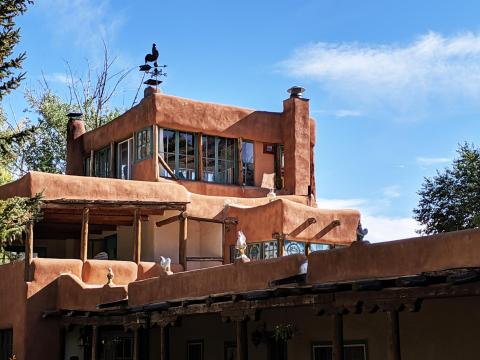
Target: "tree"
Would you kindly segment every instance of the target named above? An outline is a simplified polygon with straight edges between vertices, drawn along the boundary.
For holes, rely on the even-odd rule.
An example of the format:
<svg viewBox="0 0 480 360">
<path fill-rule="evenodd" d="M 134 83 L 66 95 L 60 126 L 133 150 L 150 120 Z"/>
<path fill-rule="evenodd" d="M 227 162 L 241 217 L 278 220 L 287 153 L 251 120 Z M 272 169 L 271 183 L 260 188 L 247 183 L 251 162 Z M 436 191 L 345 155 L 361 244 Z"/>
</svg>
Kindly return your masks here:
<svg viewBox="0 0 480 360">
<path fill-rule="evenodd" d="M 17 88 L 25 77 L 25 73 L 16 74 L 18 70 L 22 68 L 22 63 L 26 57 L 26 53 L 22 51 L 19 55 L 13 56 L 14 49 L 20 39 L 20 28 L 15 28 L 15 17 L 24 13 L 27 9 L 27 5 L 34 3 L 30 0 L 2 0 L 0 4 L 0 103 L 8 93 Z M 0 160 L 1 158 L 0 169 L 1 177 L 4 178 L 6 174 L 5 162 L 13 156 L 12 146 L 19 144 L 26 140 L 33 133 L 33 128 L 13 129 L 10 127 L 6 127 L 6 121 L 3 112 L 0 115 Z"/>
<path fill-rule="evenodd" d="M 471 144 L 466 143 L 458 147 L 457 156 L 451 166 L 442 171 L 437 171 L 437 175 L 431 178 L 425 178 L 419 193 L 420 199 L 418 206 L 414 211 L 414 218 L 424 227 L 417 232 L 424 234 L 433 234 L 478 227 L 480 223 L 480 149 Z"/>
<path fill-rule="evenodd" d="M 28 90 L 25 96 L 31 112 L 35 113 L 38 117 L 35 133 L 23 144 L 16 149 L 18 156 L 16 164 L 16 172 L 19 176 L 30 170 L 54 173 L 64 173 L 66 166 L 65 160 L 66 152 L 67 112 L 78 111 L 83 113 L 83 118 L 87 130 L 92 130 L 112 120 L 121 114 L 121 110 L 110 107 L 110 102 L 115 93 L 118 86 L 130 72 L 124 70 L 112 73 L 112 67 L 115 61 L 109 59 L 107 48 L 105 46 L 103 63 L 96 73 L 89 65 L 86 74 L 82 77 L 75 75 L 67 63 L 68 72 L 67 76 L 68 80 L 67 91 L 69 98 L 63 99 L 52 91 L 47 81 L 41 82 L 39 90 Z"/>
</svg>

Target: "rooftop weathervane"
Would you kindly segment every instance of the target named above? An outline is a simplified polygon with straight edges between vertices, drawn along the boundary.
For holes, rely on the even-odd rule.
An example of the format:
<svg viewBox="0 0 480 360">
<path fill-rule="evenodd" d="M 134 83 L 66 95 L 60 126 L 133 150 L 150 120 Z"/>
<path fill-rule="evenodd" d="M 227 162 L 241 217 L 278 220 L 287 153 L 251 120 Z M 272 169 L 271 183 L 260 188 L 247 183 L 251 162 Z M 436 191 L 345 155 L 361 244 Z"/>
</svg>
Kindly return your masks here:
<svg viewBox="0 0 480 360">
<path fill-rule="evenodd" d="M 151 53 L 145 54 L 145 63 L 139 66 L 139 70 L 144 73 L 140 84 L 138 88 L 134 99 L 132 103 L 132 107 L 135 105 L 139 91 L 141 87 L 142 83 L 149 86 L 154 86 L 156 91 L 159 85 L 163 82 L 157 78 L 163 76 L 167 76 L 167 73 L 163 71 L 168 65 L 158 65 L 157 59 L 158 61 L 159 53 L 155 43 L 153 43 Z M 148 73 L 149 76 L 150 74 L 150 78 L 145 81 L 144 80 Z M 148 63 L 154 63 L 151 65 Z"/>
</svg>

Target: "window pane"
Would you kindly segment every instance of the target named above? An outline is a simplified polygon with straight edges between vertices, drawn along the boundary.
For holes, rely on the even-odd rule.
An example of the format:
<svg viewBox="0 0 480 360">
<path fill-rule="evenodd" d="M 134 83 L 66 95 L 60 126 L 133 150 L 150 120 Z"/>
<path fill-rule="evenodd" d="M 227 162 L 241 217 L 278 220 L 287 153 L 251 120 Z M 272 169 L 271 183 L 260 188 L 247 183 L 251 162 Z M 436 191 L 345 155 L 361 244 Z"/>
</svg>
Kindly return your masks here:
<svg viewBox="0 0 480 360">
<path fill-rule="evenodd" d="M 305 252 L 305 243 L 296 241 L 287 241 L 289 240 L 285 241 L 284 251 L 285 255 L 300 254 L 304 254 Z"/>
<path fill-rule="evenodd" d="M 254 162 L 254 158 L 253 143 L 251 142 L 243 142 L 242 145 L 242 162 L 245 163 L 253 164 Z"/>
<path fill-rule="evenodd" d="M 321 244 L 311 243 L 310 245 L 310 249 L 312 252 L 317 251 L 323 251 L 328 250 L 330 249 L 330 245 L 326 244 Z"/>
<path fill-rule="evenodd" d="M 267 242 L 263 243 L 263 247 L 264 259 L 275 258 L 278 256 L 278 242 L 276 241 L 269 241 L 271 242 Z"/>
<path fill-rule="evenodd" d="M 262 258 L 261 255 L 261 250 L 262 244 L 260 243 L 256 243 L 252 244 L 249 244 L 247 248 L 247 252 L 250 259 L 253 260 L 259 260 Z"/>
</svg>

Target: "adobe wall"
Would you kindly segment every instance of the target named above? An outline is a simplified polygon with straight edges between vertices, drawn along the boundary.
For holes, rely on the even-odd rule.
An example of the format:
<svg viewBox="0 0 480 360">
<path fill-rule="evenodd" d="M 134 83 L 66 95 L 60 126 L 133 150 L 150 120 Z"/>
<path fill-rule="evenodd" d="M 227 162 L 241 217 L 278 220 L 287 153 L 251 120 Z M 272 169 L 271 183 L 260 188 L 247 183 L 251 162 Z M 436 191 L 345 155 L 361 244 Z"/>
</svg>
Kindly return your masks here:
<svg viewBox="0 0 480 360">
<path fill-rule="evenodd" d="M 25 298 L 26 300 L 27 288 L 24 279 L 24 262 L 16 262 L 4 265 L 0 265 L 0 277 L 2 286 L 0 286 L 0 329 L 4 329 L 13 328 L 13 352 L 19 360 L 25 359 L 26 315 Z"/>
</svg>

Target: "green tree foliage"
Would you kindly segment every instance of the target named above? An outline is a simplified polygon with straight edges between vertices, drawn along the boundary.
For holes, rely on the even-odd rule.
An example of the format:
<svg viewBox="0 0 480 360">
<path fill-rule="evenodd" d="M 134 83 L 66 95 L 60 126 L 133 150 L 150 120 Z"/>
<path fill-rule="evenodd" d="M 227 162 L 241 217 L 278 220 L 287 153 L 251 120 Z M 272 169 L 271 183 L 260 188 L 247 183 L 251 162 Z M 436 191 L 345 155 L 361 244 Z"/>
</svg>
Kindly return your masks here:
<svg viewBox="0 0 480 360">
<path fill-rule="evenodd" d="M 18 55 L 13 55 L 14 49 L 20 39 L 20 29 L 15 26 L 15 18 L 27 10 L 27 5 L 33 2 L 29 0 L 1 0 L 0 5 L 0 103 L 8 93 L 17 88 L 25 77 L 25 73 L 18 73 L 27 54 L 23 52 Z M 0 181 L 8 179 L 8 171 L 5 162 L 9 163 L 14 155 L 13 148 L 16 144 L 20 144 L 28 138 L 33 133 L 33 128 L 14 129 L 6 126 L 6 121 L 2 110 L 0 117 Z"/>
<path fill-rule="evenodd" d="M 10 244 L 15 241 L 22 241 L 23 235 L 27 232 L 29 224 L 33 223 L 39 220 L 41 216 L 41 205 L 42 194 L 38 194 L 31 198 L 19 197 L 15 197 L 0 201 L 0 263 L 8 262 L 12 260 L 11 254 L 5 251 L 5 246 Z"/>
<path fill-rule="evenodd" d="M 480 223 L 480 149 L 472 145 L 465 143 L 457 151 L 457 157 L 449 168 L 442 171 L 437 171 L 437 175 L 431 178 L 425 178 L 422 187 L 418 193 L 421 197 L 418 206 L 414 211 L 414 217 L 423 227 L 418 232 L 424 234 L 432 234 L 459 230 L 478 227 Z"/>
</svg>

